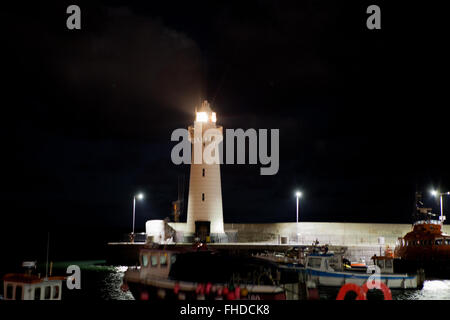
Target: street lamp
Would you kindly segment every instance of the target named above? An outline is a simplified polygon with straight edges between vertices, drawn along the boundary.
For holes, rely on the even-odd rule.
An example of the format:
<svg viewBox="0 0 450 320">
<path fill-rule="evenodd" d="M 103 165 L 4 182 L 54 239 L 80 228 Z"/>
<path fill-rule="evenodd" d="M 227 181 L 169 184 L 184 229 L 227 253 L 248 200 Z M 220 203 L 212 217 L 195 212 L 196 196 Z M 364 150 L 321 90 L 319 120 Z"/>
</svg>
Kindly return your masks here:
<svg viewBox="0 0 450 320">
<path fill-rule="evenodd" d="M 436 190 L 432 190 L 431 192 L 432 196 L 436 197 L 438 194 L 440 197 L 440 215 L 439 219 L 442 223 L 443 224 L 446 219 L 446 218 L 443 214 L 443 200 L 442 196 L 445 195 L 450 195 L 450 192 L 446 192 L 442 193 L 440 191 Z"/>
<path fill-rule="evenodd" d="M 135 213 L 136 201 L 136 197 L 138 200 L 142 200 L 144 197 L 144 195 L 142 193 L 138 193 L 140 194 L 134 195 L 133 200 L 133 220 L 132 235 L 134 238 L 135 222 Z"/>
<path fill-rule="evenodd" d="M 299 191 L 296 191 L 295 195 L 296 197 L 296 222 L 297 240 L 297 244 L 299 241 L 299 232 L 298 228 L 299 218 L 299 199 L 302 195 L 303 194 Z"/>
</svg>

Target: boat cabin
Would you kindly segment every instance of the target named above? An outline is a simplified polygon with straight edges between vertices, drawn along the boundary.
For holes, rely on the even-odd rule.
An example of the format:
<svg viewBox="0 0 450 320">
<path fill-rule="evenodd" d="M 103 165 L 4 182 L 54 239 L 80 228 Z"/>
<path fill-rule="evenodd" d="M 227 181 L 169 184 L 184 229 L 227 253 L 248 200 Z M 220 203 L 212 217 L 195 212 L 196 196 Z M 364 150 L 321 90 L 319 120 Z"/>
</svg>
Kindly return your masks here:
<svg viewBox="0 0 450 320">
<path fill-rule="evenodd" d="M 171 267 L 176 261 L 178 251 L 173 251 L 156 248 L 148 248 L 140 250 L 140 262 L 141 270 L 140 274 L 142 279 L 148 276 L 156 277 L 160 277 L 167 278 Z"/>
<path fill-rule="evenodd" d="M 306 268 L 335 271 L 342 270 L 343 267 L 342 262 L 342 256 L 337 256 L 333 253 L 311 253 L 306 258 Z"/>
<path fill-rule="evenodd" d="M 375 273 L 376 271 L 377 270 L 373 267 L 377 265 L 380 269 L 380 272 L 384 274 L 385 273 L 394 273 L 394 258 L 391 256 L 380 256 L 374 255 L 371 259 L 373 260 L 374 264 L 373 266 L 369 266 L 369 268 L 368 272 L 371 273 Z"/>
<path fill-rule="evenodd" d="M 53 276 L 42 278 L 38 275 L 32 274 L 32 270 L 36 269 L 36 261 L 26 261 L 21 265 L 27 270 L 23 273 L 12 273 L 6 274 L 3 278 L 3 299 L 8 300 L 61 300 L 62 288 L 62 281 L 66 278 L 62 277 L 57 277 Z"/>
<path fill-rule="evenodd" d="M 16 274 L 8 274 L 3 277 L 4 285 L 4 291 L 3 295 L 5 300 L 61 300 L 62 282 L 62 277 L 58 277 L 40 278 L 36 275 Z"/>
</svg>

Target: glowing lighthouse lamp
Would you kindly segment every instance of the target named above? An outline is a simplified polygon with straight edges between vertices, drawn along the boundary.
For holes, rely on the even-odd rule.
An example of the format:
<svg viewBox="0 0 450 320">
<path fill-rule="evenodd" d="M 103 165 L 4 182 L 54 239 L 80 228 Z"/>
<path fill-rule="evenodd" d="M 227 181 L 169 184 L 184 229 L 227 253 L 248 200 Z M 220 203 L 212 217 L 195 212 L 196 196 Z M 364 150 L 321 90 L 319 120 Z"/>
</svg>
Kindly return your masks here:
<svg viewBox="0 0 450 320">
<path fill-rule="evenodd" d="M 208 122 L 208 112 L 197 112 L 196 115 L 196 121 L 199 122 Z M 214 123 L 216 122 L 216 114 L 215 112 L 211 112 L 210 120 Z"/>
</svg>

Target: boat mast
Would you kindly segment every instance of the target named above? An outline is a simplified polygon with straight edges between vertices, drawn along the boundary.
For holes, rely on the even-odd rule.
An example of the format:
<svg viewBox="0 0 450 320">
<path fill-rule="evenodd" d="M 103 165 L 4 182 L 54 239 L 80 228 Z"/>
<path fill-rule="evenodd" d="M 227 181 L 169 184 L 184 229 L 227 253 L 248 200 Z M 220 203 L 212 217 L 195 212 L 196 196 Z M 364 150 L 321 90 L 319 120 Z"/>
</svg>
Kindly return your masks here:
<svg viewBox="0 0 450 320">
<path fill-rule="evenodd" d="M 49 240 L 50 234 L 48 231 L 47 242 L 47 246 L 46 261 L 46 275 L 45 277 L 47 280 L 48 276 L 48 266 L 49 250 Z"/>
</svg>

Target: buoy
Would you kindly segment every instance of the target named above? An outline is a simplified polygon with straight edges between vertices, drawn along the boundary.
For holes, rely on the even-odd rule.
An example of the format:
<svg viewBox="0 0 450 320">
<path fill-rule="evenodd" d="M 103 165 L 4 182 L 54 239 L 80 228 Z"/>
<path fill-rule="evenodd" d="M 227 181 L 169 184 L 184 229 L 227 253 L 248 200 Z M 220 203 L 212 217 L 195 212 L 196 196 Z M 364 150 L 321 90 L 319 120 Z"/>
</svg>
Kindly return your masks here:
<svg viewBox="0 0 450 320">
<path fill-rule="evenodd" d="M 246 288 L 242 288 L 240 294 L 242 297 L 247 297 L 248 293 L 248 290 Z"/>
<path fill-rule="evenodd" d="M 224 287 L 223 290 L 223 295 L 226 296 L 228 295 L 229 291 L 230 290 L 226 287 Z"/>
<path fill-rule="evenodd" d="M 210 294 L 211 289 L 212 285 L 211 283 L 207 283 L 206 285 L 205 292 L 206 294 Z"/>
<path fill-rule="evenodd" d="M 234 300 L 236 299 L 235 294 L 234 292 L 229 292 L 227 295 L 227 300 Z"/>
<path fill-rule="evenodd" d="M 352 291 L 356 293 L 357 295 L 356 301 L 357 300 L 366 300 L 366 294 L 361 287 L 356 284 L 352 283 L 349 283 L 345 284 L 341 287 L 337 296 L 336 300 L 344 300 L 346 295 L 349 291 Z"/>
<path fill-rule="evenodd" d="M 382 291 L 384 296 L 384 300 L 392 300 L 392 296 L 391 291 L 388 286 L 384 283 L 380 281 L 379 284 L 380 284 L 380 288 L 375 288 L 373 289 L 381 290 Z M 368 288 L 368 282 L 366 282 L 362 287 L 362 289 L 365 295 L 366 295 L 369 289 Z"/>
<path fill-rule="evenodd" d="M 239 286 L 236 286 L 235 291 L 234 291 L 236 299 L 238 299 L 239 301 L 240 297 L 240 290 Z"/>
<path fill-rule="evenodd" d="M 196 292 L 198 294 L 203 294 L 204 292 L 204 285 L 200 283 L 197 285 Z"/>
<path fill-rule="evenodd" d="M 140 300 L 149 300 L 149 296 L 148 292 L 144 291 L 142 292 L 141 292 L 140 296 Z"/>
</svg>

